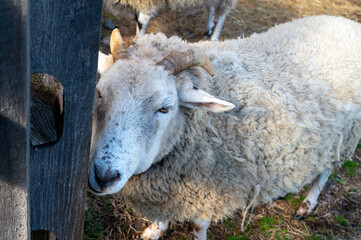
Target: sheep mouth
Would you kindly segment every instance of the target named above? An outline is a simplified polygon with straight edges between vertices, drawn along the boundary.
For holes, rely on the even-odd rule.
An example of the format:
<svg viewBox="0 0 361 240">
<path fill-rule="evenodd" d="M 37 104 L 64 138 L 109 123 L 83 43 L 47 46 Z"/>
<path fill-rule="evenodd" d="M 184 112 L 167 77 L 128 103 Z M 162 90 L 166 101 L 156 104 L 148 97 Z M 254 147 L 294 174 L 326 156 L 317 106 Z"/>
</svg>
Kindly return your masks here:
<svg viewBox="0 0 361 240">
<path fill-rule="evenodd" d="M 88 188 L 93 194 L 98 195 L 103 193 L 93 188 L 91 184 L 90 184 L 88 180 Z"/>
</svg>

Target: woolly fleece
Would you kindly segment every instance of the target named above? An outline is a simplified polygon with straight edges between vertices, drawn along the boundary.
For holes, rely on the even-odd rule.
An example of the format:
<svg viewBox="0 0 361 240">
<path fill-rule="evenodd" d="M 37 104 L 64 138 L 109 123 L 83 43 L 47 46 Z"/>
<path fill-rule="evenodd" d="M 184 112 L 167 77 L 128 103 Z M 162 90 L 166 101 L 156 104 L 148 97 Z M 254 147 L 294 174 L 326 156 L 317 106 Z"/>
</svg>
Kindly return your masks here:
<svg viewBox="0 0 361 240">
<path fill-rule="evenodd" d="M 183 41 L 177 37 L 166 38 L 163 34 L 149 35 L 139 38 L 130 50 L 134 58 L 149 59 L 158 62 L 171 51 L 189 45 L 195 45 L 205 49 L 215 70 L 215 75 L 213 79 L 198 67 L 192 68 L 177 75 L 175 81 L 180 82 L 186 78 L 191 78 L 196 86 L 220 98 L 233 103 L 236 107 L 231 111 L 217 114 L 194 109 L 180 108 L 181 114 L 187 120 L 174 135 L 175 142 L 171 152 L 145 172 L 130 178 L 120 193 L 132 207 L 152 220 L 182 220 L 200 219 L 216 221 L 238 209 L 244 209 L 255 194 L 255 189 L 258 184 L 261 190 L 253 206 L 271 201 L 288 193 L 296 193 L 306 184 L 310 183 L 324 170 L 340 165 L 342 159 L 351 156 L 361 136 L 361 24 L 341 17 L 325 16 L 312 16 L 276 26 L 264 33 L 256 34 L 244 39 L 230 40 L 222 42 L 203 42 L 192 44 Z"/>
</svg>

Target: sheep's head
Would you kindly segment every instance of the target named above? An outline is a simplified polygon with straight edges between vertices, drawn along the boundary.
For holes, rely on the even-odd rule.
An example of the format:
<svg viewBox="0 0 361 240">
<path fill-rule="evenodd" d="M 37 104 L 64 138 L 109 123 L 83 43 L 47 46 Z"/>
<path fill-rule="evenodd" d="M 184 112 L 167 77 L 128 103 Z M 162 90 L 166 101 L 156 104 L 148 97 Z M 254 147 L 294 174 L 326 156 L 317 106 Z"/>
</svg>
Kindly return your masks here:
<svg viewBox="0 0 361 240">
<path fill-rule="evenodd" d="M 101 77 L 97 86 L 97 91 L 92 142 L 91 163 L 89 177 L 90 189 L 96 194 L 100 195 L 116 193 L 121 189 L 132 175 L 143 173 L 170 151 L 174 132 L 178 130 L 177 126 L 182 123 L 181 106 L 196 109 L 201 109 L 216 112 L 221 112 L 232 109 L 235 105 L 219 99 L 193 86 L 193 82 L 185 80 L 177 83 L 175 75 L 192 66 L 199 66 L 205 69 L 209 74 L 213 74 L 213 70 L 209 60 L 203 51 L 198 48 L 192 47 L 172 52 L 160 62 L 156 63 L 150 60 L 133 57 L 128 53 L 118 31 L 114 31 L 111 37 L 111 48 L 112 56 L 101 55 L 99 65 Z"/>
</svg>

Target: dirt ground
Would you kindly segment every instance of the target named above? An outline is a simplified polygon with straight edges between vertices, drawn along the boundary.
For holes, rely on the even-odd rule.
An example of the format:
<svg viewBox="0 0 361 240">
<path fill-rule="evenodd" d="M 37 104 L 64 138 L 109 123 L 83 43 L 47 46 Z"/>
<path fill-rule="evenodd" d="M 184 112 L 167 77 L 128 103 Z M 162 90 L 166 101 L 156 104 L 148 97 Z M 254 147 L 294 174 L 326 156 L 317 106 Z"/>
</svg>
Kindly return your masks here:
<svg viewBox="0 0 361 240">
<path fill-rule="evenodd" d="M 241 233 L 242 212 L 235 212 L 233 217 L 224 219 L 222 223 L 213 223 L 208 230 L 208 239 L 244 240 L 249 239 L 318 239 L 361 239 L 361 143 L 360 143 L 352 160 L 347 162 L 339 169 L 332 173 L 319 199 L 319 203 L 314 212 L 304 221 L 293 220 L 293 216 L 300 202 L 307 194 L 310 186 L 306 186 L 298 195 L 288 195 L 284 198 L 276 201 L 271 205 L 258 206 L 253 213 L 252 220 L 245 231 Z M 300 17 L 322 14 L 339 15 L 361 22 L 361 0 L 239 0 L 236 8 L 227 16 L 226 21 L 221 33 L 220 40 L 239 37 L 246 37 L 255 32 L 262 32 L 275 25 Z M 120 197 L 115 196 L 97 197 L 88 193 L 88 207 L 84 226 L 85 234 L 84 239 L 107 239 L 111 240 L 128 239 L 138 239 L 145 227 L 149 226 L 150 222 L 127 207 Z M 207 20 L 207 9 L 199 11 L 191 10 L 180 13 L 164 13 L 151 20 L 147 29 L 148 33 L 161 31 L 168 36 L 177 35 L 191 42 L 202 40 Z M 184 239 L 192 239 L 192 224 L 172 222 L 163 239 L 167 240 Z M 119 27 L 124 39 L 129 45 L 135 37 L 135 22 L 125 19 L 117 19 L 108 13 L 103 13 L 103 24 L 109 17 Z M 110 31 L 102 26 L 102 39 L 110 36 Z"/>
</svg>

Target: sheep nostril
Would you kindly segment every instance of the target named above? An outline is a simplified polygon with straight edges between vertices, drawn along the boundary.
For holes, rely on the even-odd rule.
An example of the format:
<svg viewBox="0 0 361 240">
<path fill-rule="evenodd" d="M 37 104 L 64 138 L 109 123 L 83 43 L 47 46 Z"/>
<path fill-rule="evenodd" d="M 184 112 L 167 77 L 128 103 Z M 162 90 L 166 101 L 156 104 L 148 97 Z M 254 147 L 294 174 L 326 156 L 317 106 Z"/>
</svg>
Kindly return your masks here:
<svg viewBox="0 0 361 240">
<path fill-rule="evenodd" d="M 97 182 L 101 188 L 106 188 L 113 184 L 115 182 L 120 180 L 121 178 L 120 172 L 116 171 L 115 172 L 113 171 L 108 170 L 104 173 L 103 174 L 98 171 L 95 171 L 95 178 Z"/>
<path fill-rule="evenodd" d="M 107 187 L 113 183 L 118 180 L 120 180 L 120 173 L 118 172 L 116 172 L 104 179 L 102 187 Z"/>
</svg>

